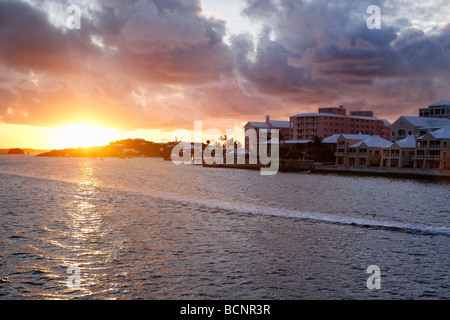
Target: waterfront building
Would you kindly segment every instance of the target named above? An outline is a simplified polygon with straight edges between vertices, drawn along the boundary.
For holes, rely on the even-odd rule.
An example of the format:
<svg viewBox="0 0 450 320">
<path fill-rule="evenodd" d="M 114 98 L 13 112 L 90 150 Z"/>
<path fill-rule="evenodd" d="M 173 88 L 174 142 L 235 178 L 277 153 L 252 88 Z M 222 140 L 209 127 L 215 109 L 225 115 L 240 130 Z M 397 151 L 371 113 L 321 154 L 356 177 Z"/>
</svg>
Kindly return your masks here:
<svg viewBox="0 0 450 320">
<path fill-rule="evenodd" d="M 381 151 L 381 156 L 380 167 L 385 167 L 389 168 L 393 167 L 398 168 L 409 167 L 409 168 L 413 167 L 414 162 L 413 157 L 415 155 L 416 141 L 413 135 L 409 135 L 403 139 L 393 143 L 388 147 L 383 148 Z"/>
<path fill-rule="evenodd" d="M 430 105 L 426 108 L 420 108 L 419 111 L 419 116 L 421 117 L 436 118 L 441 118 L 450 119 L 450 101 L 448 100 L 441 100 L 441 101 L 434 103 Z"/>
<path fill-rule="evenodd" d="M 431 169 L 450 169 L 450 126 L 446 126 L 438 130 L 432 132 L 428 132 L 424 135 L 416 139 L 416 151 L 413 157 L 414 161 L 414 168 Z"/>
<path fill-rule="evenodd" d="M 291 140 L 310 140 L 316 136 L 324 138 L 337 134 L 357 134 L 376 135 L 388 139 L 389 135 L 389 129 L 390 123 L 386 120 L 373 117 L 373 111 L 352 111 L 348 116 L 345 107 L 341 106 L 339 107 L 319 108 L 317 113 L 306 113 L 290 116 Z"/>
<path fill-rule="evenodd" d="M 393 142 L 404 139 L 409 135 L 412 135 L 416 138 L 424 135 L 428 132 L 432 132 L 450 124 L 450 120 L 442 118 L 429 118 L 423 117 L 405 116 L 401 116 L 390 126 L 390 135 L 389 140 Z"/>
<path fill-rule="evenodd" d="M 256 134 L 257 140 L 259 139 L 259 133 L 261 129 L 265 129 L 268 133 L 267 138 L 269 141 L 271 138 L 271 133 L 270 135 L 271 130 L 275 129 L 279 129 L 279 136 L 281 141 L 288 140 L 291 138 L 290 133 L 290 121 L 270 120 L 270 115 L 266 115 L 266 122 L 256 122 L 252 121 L 247 123 L 244 127 L 245 131 L 246 132 L 251 129 L 255 130 Z M 245 143 L 245 150 L 249 151 L 252 147 L 250 144 L 250 139 L 246 134 Z"/>
<path fill-rule="evenodd" d="M 391 142 L 376 135 L 377 136 L 372 136 L 354 143 L 354 139 L 347 139 L 343 136 L 338 139 L 338 148 L 341 144 L 340 152 L 336 154 L 336 165 L 361 166 L 379 166 L 381 158 L 381 149 L 388 147 L 392 144 Z"/>
<path fill-rule="evenodd" d="M 336 148 L 336 152 L 334 154 L 336 158 L 336 165 L 354 165 L 354 156 L 356 155 L 356 151 L 352 151 L 352 154 L 350 154 L 350 146 L 362 141 L 369 139 L 372 136 L 360 134 L 338 134 L 325 138 L 322 143 L 331 144 L 335 144 Z"/>
</svg>

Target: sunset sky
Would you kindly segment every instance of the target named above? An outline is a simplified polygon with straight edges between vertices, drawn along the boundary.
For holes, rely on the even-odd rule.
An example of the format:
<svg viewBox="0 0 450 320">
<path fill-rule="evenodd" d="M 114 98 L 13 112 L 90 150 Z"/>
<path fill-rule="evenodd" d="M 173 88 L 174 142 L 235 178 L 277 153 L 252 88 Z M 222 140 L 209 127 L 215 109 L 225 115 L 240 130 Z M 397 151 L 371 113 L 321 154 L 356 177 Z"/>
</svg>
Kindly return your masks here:
<svg viewBox="0 0 450 320">
<path fill-rule="evenodd" d="M 290 115 L 316 111 L 317 107 L 345 105 L 348 110 L 373 110 L 376 116 L 393 122 L 401 115 L 418 115 L 417 109 L 443 99 L 450 99 L 450 0 L 369 0 L 365 1 L 285 0 L 78 0 L 0 0 L 0 147 L 55 148 L 92 144 L 103 144 L 122 138 L 142 138 L 155 141 L 170 141 L 174 129 L 193 129 L 194 120 L 202 120 L 205 128 L 230 129 L 243 126 L 247 121 L 264 121 L 266 113 L 276 120 L 288 120 Z M 82 13 L 80 30 L 67 28 L 67 7 L 78 4 Z M 368 29 L 366 23 L 369 5 L 378 5 L 381 9 L 381 29 Z"/>
</svg>

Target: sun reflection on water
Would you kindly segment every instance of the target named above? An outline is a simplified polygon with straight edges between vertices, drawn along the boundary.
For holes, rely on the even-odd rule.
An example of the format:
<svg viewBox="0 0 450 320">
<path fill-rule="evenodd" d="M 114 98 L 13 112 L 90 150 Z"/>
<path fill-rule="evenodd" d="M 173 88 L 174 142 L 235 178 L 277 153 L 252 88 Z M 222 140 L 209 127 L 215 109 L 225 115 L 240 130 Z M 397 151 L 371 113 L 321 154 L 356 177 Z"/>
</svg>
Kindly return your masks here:
<svg viewBox="0 0 450 320">
<path fill-rule="evenodd" d="M 106 281 L 102 281 L 102 276 L 105 269 L 110 268 L 110 262 L 114 257 L 115 247 L 105 246 L 103 239 L 108 234 L 108 230 L 103 222 L 104 218 L 104 211 L 102 207 L 98 205 L 98 182 L 95 176 L 95 170 L 91 160 L 86 159 L 80 163 L 80 173 L 76 181 L 74 199 L 66 204 L 67 221 L 72 245 L 72 250 L 71 259 L 65 262 L 66 266 L 74 265 L 79 266 L 81 273 L 81 283 L 80 290 L 71 293 L 81 297 L 94 295 L 109 288 L 105 289 Z"/>
</svg>

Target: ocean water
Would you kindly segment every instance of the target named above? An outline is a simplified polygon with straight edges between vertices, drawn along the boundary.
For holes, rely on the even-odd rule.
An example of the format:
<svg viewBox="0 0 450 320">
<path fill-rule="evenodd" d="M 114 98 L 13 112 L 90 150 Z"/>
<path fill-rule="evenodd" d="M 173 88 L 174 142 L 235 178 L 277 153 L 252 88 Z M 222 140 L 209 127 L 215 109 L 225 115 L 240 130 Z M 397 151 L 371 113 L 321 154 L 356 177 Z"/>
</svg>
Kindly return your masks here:
<svg viewBox="0 0 450 320">
<path fill-rule="evenodd" d="M 450 184 L 428 179 L 391 179 L 384 177 L 350 176 L 331 174 L 278 173 L 274 176 L 261 176 L 259 171 L 207 168 L 185 165 L 177 166 L 168 161 L 146 158 L 121 159 L 67 158 L 47 158 L 5 155 L 0 158 L 0 299 L 335 299 L 450 299 L 450 293 Z M 369 289 L 367 268 L 373 265 L 380 267 L 380 289 Z M 73 287 L 75 275 L 79 286 Z"/>
</svg>

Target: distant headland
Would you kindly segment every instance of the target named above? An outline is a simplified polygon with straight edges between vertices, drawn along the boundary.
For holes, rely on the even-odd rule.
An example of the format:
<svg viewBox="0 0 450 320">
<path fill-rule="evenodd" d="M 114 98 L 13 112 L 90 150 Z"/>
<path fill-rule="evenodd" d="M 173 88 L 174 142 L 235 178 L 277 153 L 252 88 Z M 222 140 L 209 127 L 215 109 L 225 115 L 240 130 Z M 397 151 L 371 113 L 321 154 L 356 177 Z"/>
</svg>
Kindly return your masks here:
<svg viewBox="0 0 450 320">
<path fill-rule="evenodd" d="M 112 142 L 105 146 L 99 146 L 71 148 L 57 150 L 53 150 L 39 154 L 40 157 L 117 157 L 121 158 L 126 157 L 165 157 L 170 156 L 171 151 L 175 144 L 175 142 L 161 143 L 157 143 L 140 139 L 125 139 Z"/>
</svg>

